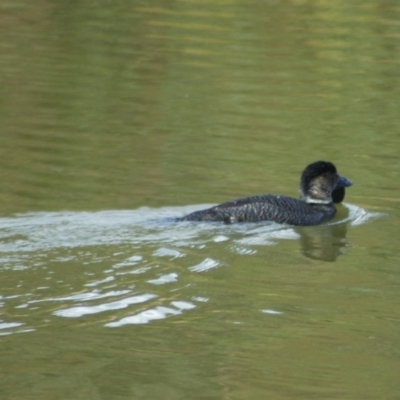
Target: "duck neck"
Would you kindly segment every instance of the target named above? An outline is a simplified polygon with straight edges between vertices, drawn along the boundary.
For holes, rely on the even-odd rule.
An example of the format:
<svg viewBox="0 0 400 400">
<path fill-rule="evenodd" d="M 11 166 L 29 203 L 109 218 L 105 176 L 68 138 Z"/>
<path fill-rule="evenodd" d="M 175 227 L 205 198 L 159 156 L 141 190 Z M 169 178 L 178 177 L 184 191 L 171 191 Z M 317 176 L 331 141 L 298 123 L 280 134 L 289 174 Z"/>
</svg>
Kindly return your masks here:
<svg viewBox="0 0 400 400">
<path fill-rule="evenodd" d="M 309 204 L 326 205 L 331 205 L 332 203 L 332 201 L 328 199 L 320 199 L 308 196 L 306 196 L 302 198 L 302 200 Z"/>
</svg>

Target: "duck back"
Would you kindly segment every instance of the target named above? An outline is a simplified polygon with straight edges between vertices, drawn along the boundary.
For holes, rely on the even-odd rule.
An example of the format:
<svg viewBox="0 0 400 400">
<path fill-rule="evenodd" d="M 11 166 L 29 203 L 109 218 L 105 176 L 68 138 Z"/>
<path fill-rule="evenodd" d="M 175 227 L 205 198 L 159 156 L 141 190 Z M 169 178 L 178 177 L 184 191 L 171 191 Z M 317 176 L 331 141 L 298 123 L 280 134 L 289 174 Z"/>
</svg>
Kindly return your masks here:
<svg viewBox="0 0 400 400">
<path fill-rule="evenodd" d="M 260 195 L 227 202 L 211 208 L 194 212 L 182 218 L 183 221 L 222 221 L 226 223 L 268 221 L 300 226 L 317 225 L 333 217 L 336 211 L 335 207 L 331 204 L 313 204 L 307 203 L 301 200 L 279 195 Z"/>
</svg>

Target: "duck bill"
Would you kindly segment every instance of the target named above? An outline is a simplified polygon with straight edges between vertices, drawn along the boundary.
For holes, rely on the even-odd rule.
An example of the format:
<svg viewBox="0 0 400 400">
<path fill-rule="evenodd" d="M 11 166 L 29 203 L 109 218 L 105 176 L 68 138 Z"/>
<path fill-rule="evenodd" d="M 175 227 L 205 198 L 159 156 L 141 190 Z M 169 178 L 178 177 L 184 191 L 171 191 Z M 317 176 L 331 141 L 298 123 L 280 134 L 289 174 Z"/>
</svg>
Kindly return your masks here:
<svg viewBox="0 0 400 400">
<path fill-rule="evenodd" d="M 339 179 L 338 181 L 335 189 L 348 187 L 353 185 L 352 181 L 344 177 L 339 175 Z"/>
</svg>

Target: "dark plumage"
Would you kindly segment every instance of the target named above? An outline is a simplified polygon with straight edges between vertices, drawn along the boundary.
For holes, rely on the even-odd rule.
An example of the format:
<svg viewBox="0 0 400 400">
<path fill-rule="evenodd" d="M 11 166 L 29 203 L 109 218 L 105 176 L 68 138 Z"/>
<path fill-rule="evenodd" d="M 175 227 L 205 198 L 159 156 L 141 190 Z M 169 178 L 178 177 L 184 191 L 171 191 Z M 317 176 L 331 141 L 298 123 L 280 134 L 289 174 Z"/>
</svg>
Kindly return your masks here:
<svg viewBox="0 0 400 400">
<path fill-rule="evenodd" d="M 278 195 L 266 194 L 230 201 L 207 209 L 194 212 L 182 218 L 183 221 L 221 221 L 226 223 L 270 221 L 292 225 L 304 226 L 309 225 L 317 225 L 332 218 L 336 212 L 335 203 L 339 203 L 343 200 L 345 193 L 345 187 L 351 186 L 352 182 L 338 174 L 336 168 L 332 163 L 324 161 L 317 161 L 307 166 L 301 175 L 300 186 L 300 199 Z"/>
</svg>

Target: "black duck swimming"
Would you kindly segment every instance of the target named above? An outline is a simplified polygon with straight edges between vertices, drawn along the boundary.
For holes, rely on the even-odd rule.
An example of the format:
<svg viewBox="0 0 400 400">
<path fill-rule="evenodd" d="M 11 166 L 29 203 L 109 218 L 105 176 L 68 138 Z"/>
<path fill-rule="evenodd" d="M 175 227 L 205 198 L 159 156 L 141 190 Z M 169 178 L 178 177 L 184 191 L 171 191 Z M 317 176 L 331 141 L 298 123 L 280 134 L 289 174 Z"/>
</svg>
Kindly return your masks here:
<svg viewBox="0 0 400 400">
<path fill-rule="evenodd" d="M 187 221 L 219 221 L 227 223 L 246 222 L 273 221 L 278 223 L 301 226 L 318 225 L 334 217 L 336 210 L 334 203 L 339 203 L 344 200 L 345 188 L 352 185 L 351 181 L 339 175 L 333 163 L 325 161 L 317 161 L 307 166 L 301 175 L 300 184 L 300 199 L 279 195 L 267 194 L 233 200 L 207 209 L 194 212 L 185 216 L 180 220 Z"/>
</svg>

